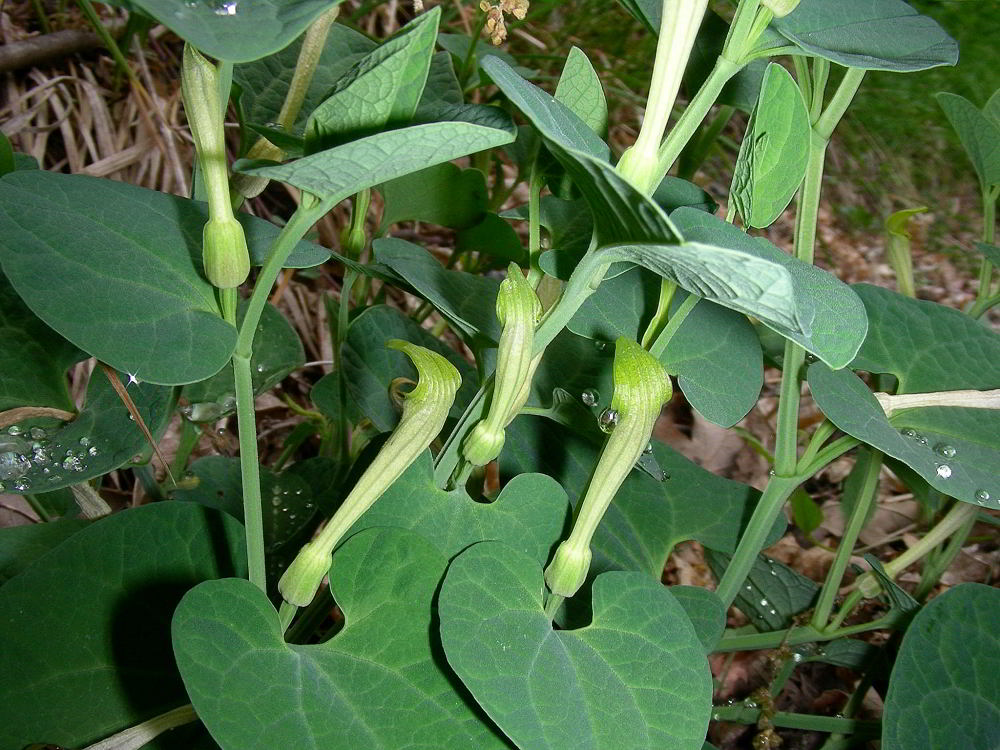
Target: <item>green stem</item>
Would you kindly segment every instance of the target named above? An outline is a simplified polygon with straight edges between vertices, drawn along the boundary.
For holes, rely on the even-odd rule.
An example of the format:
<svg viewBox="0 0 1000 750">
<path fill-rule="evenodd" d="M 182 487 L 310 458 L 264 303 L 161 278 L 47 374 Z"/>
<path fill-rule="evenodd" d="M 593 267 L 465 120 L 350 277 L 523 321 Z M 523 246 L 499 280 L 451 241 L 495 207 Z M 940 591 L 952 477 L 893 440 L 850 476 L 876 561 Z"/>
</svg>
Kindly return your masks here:
<svg viewBox="0 0 1000 750">
<path fill-rule="evenodd" d="M 854 500 L 848 522 L 838 545 L 836 553 L 816 603 L 811 623 L 818 630 L 825 628 L 832 612 L 835 600 L 859 535 L 868 518 L 869 512 L 875 497 L 882 460 L 882 454 L 872 449 L 867 449 L 859 452 L 857 461 L 861 463 L 863 474 L 861 484 L 857 489 L 857 496 Z"/>
<path fill-rule="evenodd" d="M 239 432 L 240 458 L 249 581 L 266 592 L 266 581 L 260 483 L 251 364 L 250 357 L 233 353 L 233 362 Z"/>
<path fill-rule="evenodd" d="M 667 348 L 671 339 L 701 299 L 696 295 L 690 292 L 675 312 L 669 319 L 663 329 L 659 332 L 649 348 L 650 354 L 656 358 L 661 359 Z"/>
<path fill-rule="evenodd" d="M 999 188 L 991 190 L 984 187 L 982 192 L 983 208 L 983 221 L 982 242 L 991 245 L 995 244 L 996 204 Z M 992 275 L 993 267 L 991 262 L 985 255 L 980 268 L 979 279 L 979 286 L 975 306 L 973 310 L 977 313 L 972 317 L 978 317 L 987 309 L 984 305 L 992 293 Z"/>
<path fill-rule="evenodd" d="M 723 104 L 716 115 L 692 143 L 681 153 L 678 171 L 678 176 L 684 179 L 691 180 L 705 159 L 736 111 L 735 107 Z"/>
<path fill-rule="evenodd" d="M 860 444 L 859 440 L 848 434 L 839 438 L 820 450 L 812 460 L 808 461 L 803 457 L 796 472 L 800 476 L 807 477 L 812 476 L 844 454 Z"/>
<path fill-rule="evenodd" d="M 833 423 L 828 420 L 824 420 L 816 429 L 813 433 L 800 459 L 796 473 L 801 475 L 804 474 L 801 467 L 806 466 L 814 459 L 822 447 L 824 442 L 833 435 L 837 428 Z"/>
<path fill-rule="evenodd" d="M 939 554 L 932 561 L 928 560 L 925 564 L 919 584 L 914 592 L 914 598 L 922 602 L 938 582 L 943 574 L 950 566 L 961 550 L 977 520 L 978 513 L 970 513 L 964 524 L 956 530 Z"/>
<path fill-rule="evenodd" d="M 892 626 L 893 617 L 885 616 L 869 622 L 840 628 L 829 628 L 821 632 L 811 626 L 807 626 L 763 633 L 742 634 L 725 636 L 714 649 L 713 653 L 770 649 L 786 646 L 790 647 L 809 643 L 826 642 Z"/>
<path fill-rule="evenodd" d="M 800 483 L 800 478 L 796 477 L 772 476 L 759 500 L 734 554 L 715 591 L 727 609 L 732 604 L 763 546 L 768 534 L 787 499 Z"/>
<path fill-rule="evenodd" d="M 188 460 L 202 433 L 201 429 L 196 423 L 186 419 L 182 419 L 181 426 L 181 434 L 179 440 L 178 447 L 170 466 L 171 473 L 174 477 L 178 477 L 182 476 L 186 468 Z"/>
<path fill-rule="evenodd" d="M 301 109 L 324 48 L 330 28 L 339 15 L 340 7 L 335 5 L 315 19 L 304 35 L 292 79 L 288 87 L 277 121 L 281 129 L 290 132 Z"/>
<path fill-rule="evenodd" d="M 529 268 L 527 280 L 532 288 L 536 288 L 542 279 L 543 273 L 539 265 L 539 257 L 541 253 L 540 210 L 540 203 L 541 191 L 544 184 L 544 177 L 537 168 L 537 158 L 532 167 L 529 185 Z"/>
<path fill-rule="evenodd" d="M 643 347 L 648 349 L 653 342 L 667 324 L 669 320 L 669 309 L 677 287 L 675 283 L 666 278 L 661 278 L 661 282 L 657 308 L 644 333 L 640 342 Z"/>
<path fill-rule="evenodd" d="M 820 716 L 779 711 L 770 719 L 774 726 L 788 728 L 824 732 L 834 732 L 854 735 L 855 739 L 862 738 L 877 738 L 881 731 L 881 721 L 867 721 L 845 718 Z M 729 706 L 713 707 L 712 720 L 751 724 L 757 723 L 761 713 L 759 709 L 739 705 Z"/>
<path fill-rule="evenodd" d="M 46 510 L 43 504 L 39 502 L 35 495 L 31 494 L 21 495 L 43 523 L 53 520 L 53 516 Z"/>
<path fill-rule="evenodd" d="M 750 31 L 754 24 L 760 5 L 760 0 L 740 0 L 736 10 L 725 41 L 723 47 L 722 55 L 731 60 L 738 60 L 742 59 L 747 50 Z"/>
<path fill-rule="evenodd" d="M 660 147 L 658 153 L 658 174 L 665 175 L 670 169 L 717 99 L 726 83 L 744 66 L 720 56 L 707 79 L 681 115 Z"/>
<path fill-rule="evenodd" d="M 799 408 L 801 393 L 799 374 L 805 358 L 805 351 L 791 340 L 786 340 L 782 365 L 782 376 L 780 385 L 775 444 L 775 459 L 774 470 L 777 476 L 787 477 L 795 474 L 798 462 L 797 443 Z"/>
</svg>

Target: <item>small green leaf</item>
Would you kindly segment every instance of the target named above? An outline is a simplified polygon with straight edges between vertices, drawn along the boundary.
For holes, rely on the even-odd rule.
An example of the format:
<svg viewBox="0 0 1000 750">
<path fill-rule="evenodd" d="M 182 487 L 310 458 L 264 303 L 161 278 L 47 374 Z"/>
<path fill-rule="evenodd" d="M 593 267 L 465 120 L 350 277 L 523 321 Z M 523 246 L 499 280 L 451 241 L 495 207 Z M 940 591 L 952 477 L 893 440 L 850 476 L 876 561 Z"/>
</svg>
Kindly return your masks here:
<svg viewBox="0 0 1000 750">
<path fill-rule="evenodd" d="M 379 187 L 385 203 L 380 225 L 380 234 L 384 234 L 390 225 L 402 221 L 417 220 L 457 229 L 465 229 L 473 226 L 483 218 L 487 207 L 487 189 L 484 174 L 478 169 L 461 169 L 449 161 L 387 182 Z"/>
<path fill-rule="evenodd" d="M 1000 124 L 975 107 L 967 98 L 951 93 L 941 92 L 936 95 L 937 100 L 962 143 L 965 150 L 973 164 L 982 186 L 988 187 L 1000 184 Z"/>
<path fill-rule="evenodd" d="M 24 457 L 20 471 L 9 477 L 1 475 L 7 492 L 29 493 L 44 493 L 101 476 L 129 462 L 149 444 L 103 372 L 98 367 L 91 376 L 84 409 L 70 422 L 60 423 L 49 420 L 33 420 L 19 424 L 23 434 L 19 436 L 3 436 L 8 445 L 0 451 L 11 451 Z M 128 385 L 128 392 L 144 421 L 154 432 L 165 419 L 171 398 L 171 389 L 143 383 Z M 128 382 L 127 375 L 118 373 L 122 384 Z"/>
<path fill-rule="evenodd" d="M 251 375 L 254 394 L 259 394 L 271 389 L 287 376 L 305 363 L 304 351 L 298 335 L 293 327 L 279 311 L 270 304 L 266 304 L 253 338 L 251 364 Z M 235 389 L 232 363 L 227 363 L 220 372 L 206 380 L 185 386 L 183 394 L 189 403 L 181 410 L 188 419 L 201 422 L 215 421 L 235 411 Z M 250 300 L 242 300 L 238 308 L 237 317 L 241 324 Z"/>
<path fill-rule="evenodd" d="M 963 501 L 991 508 L 1000 508 L 1000 485 L 995 467 L 1000 466 L 1000 420 L 992 410 L 951 407 L 931 407 L 904 410 L 888 419 L 879 403 L 863 381 L 849 370 L 833 371 L 820 363 L 814 363 L 808 369 L 808 381 L 815 401 L 823 412 L 838 428 L 885 453 L 903 461 L 939 491 Z"/>
<path fill-rule="evenodd" d="M 944 65 L 955 65 L 958 59 L 958 45 L 934 20 L 919 13 L 902 0 L 840 0 L 833 4 L 826 0 L 802 0 L 791 14 L 773 20 L 773 28 L 807 52 L 847 67 L 904 72 L 918 71 Z"/>
<path fill-rule="evenodd" d="M 206 2 L 177 2 L 173 0 L 132 0 L 137 6 L 207 55 L 231 62 L 247 62 L 266 56 L 283 48 L 303 32 L 316 16 L 338 4 L 340 0 L 212 0 Z"/>
<path fill-rule="evenodd" d="M 889 682 L 883 721 L 882 747 L 886 750 L 910 750 L 914 748 L 995 748 L 1000 742 L 1000 650 L 996 630 L 996 614 L 1000 605 L 1000 590 L 976 583 L 966 583 L 955 587 L 934 599 L 916 615 L 905 634 Z"/>
<path fill-rule="evenodd" d="M 348 395 L 360 413 L 368 417 L 379 431 L 390 431 L 399 420 L 399 413 L 390 400 L 388 393 L 391 382 L 396 378 L 405 377 L 415 380 L 415 372 L 406 355 L 385 347 L 385 341 L 395 338 L 410 341 L 445 356 L 462 374 L 463 383 L 451 412 L 452 418 L 460 416 L 478 388 L 474 372 L 466 360 L 396 309 L 385 306 L 375 306 L 367 309 L 351 323 L 342 351 L 344 375 L 347 379 Z"/>
<path fill-rule="evenodd" d="M 747 616 L 753 626 L 760 632 L 769 632 L 788 628 L 793 624 L 792 617 L 811 607 L 819 591 L 818 585 L 793 569 L 775 560 L 759 555 L 755 561 L 748 576 L 736 597 L 734 605 Z M 730 560 L 729 555 L 709 550 L 707 558 L 715 577 L 720 578 Z"/>
<path fill-rule="evenodd" d="M 563 104 L 574 113 L 596 133 L 602 137 L 606 136 L 608 115 L 606 99 L 601 82 L 585 53 L 574 45 L 568 55 L 555 92 L 555 99 Z"/>
<path fill-rule="evenodd" d="M 800 487 L 789 498 L 792 510 L 794 522 L 801 532 L 808 537 L 823 523 L 824 516 L 820 507 L 804 489 Z"/>
<path fill-rule="evenodd" d="M 443 122 L 412 126 L 373 135 L 298 159 L 286 164 L 265 166 L 243 161 L 234 164 L 235 171 L 281 181 L 307 191 L 325 200 L 337 202 L 359 191 L 418 170 L 513 141 L 513 132 L 462 122 Z"/>
<path fill-rule="evenodd" d="M 772 63 L 767 67 L 757 104 L 751 116 L 735 168 L 731 194 L 746 225 L 758 228 L 766 228 L 784 211 L 800 185 L 805 173 L 811 133 L 809 117 L 801 92 L 791 75 L 780 65 Z"/>
<path fill-rule="evenodd" d="M 484 542 L 468 549 L 451 562 L 440 593 L 441 638 L 448 660 L 485 711 L 519 747 L 538 749 L 657 748 L 700 749 L 710 717 L 712 684 L 704 648 L 679 602 L 659 582 L 635 573 L 608 572 L 594 582 L 593 620 L 585 629 L 556 631 L 543 609 L 541 569 L 536 561 L 499 542 Z"/>
<path fill-rule="evenodd" d="M 4 373 L 0 381 L 0 411 L 22 406 L 45 406 L 71 410 L 74 406 L 69 394 L 66 371 L 71 364 L 84 358 L 84 354 L 37 318 L 18 296 L 4 275 L 0 272 L 0 372 Z"/>
<path fill-rule="evenodd" d="M 225 750 L 259 747 L 295 748 L 316 747 L 349 750 L 360 748 L 504 748 L 504 742 L 477 714 L 475 704 L 454 689 L 453 678 L 432 634 L 433 598 L 448 562 L 446 557 L 419 536 L 403 529 L 371 529 L 352 536 L 335 554 L 330 572 L 331 590 L 347 621 L 343 629 L 328 641 L 313 646 L 285 644 L 276 611 L 261 591 L 244 580 L 211 581 L 190 591 L 177 607 L 173 623 L 174 649 L 187 691 L 201 720 Z"/>
<path fill-rule="evenodd" d="M 1000 87 L 993 94 L 984 106 L 983 110 L 984 114 L 988 117 L 1000 128 Z"/>
<path fill-rule="evenodd" d="M 4 706 L 4 720 L 0 725 L 0 747 L 18 748 L 40 739 L 69 747 L 83 747 L 188 701 L 170 649 L 170 618 L 183 593 L 200 581 L 244 573 L 243 529 L 226 515 L 190 504 L 162 502 L 123 511 L 89 524 L 0 587 L 0 668 L 5 675 L 18 677 L 0 683 L 0 698 Z"/>
<path fill-rule="evenodd" d="M 413 117 L 428 75 L 441 9 L 436 7 L 425 13 L 421 14 L 360 60 L 336 82 L 327 97 L 309 115 L 305 128 L 306 153 L 314 153 L 368 135 L 383 128 L 402 125 Z"/>
</svg>

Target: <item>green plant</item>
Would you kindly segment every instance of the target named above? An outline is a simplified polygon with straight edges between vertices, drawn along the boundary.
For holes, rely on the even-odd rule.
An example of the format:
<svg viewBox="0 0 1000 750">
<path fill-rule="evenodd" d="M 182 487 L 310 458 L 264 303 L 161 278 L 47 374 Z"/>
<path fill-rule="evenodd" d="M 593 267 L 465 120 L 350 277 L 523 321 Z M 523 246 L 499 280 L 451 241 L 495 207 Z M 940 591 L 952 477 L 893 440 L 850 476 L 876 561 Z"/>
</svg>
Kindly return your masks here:
<svg viewBox="0 0 1000 750">
<path fill-rule="evenodd" d="M 133 1 L 187 40 L 183 86 L 198 153 L 198 202 L 108 181 L 34 170 L 5 143 L 0 158 L 3 373 L 0 468 L 4 490 L 24 494 L 46 523 L 0 531 L 3 748 L 43 741 L 78 747 L 116 733 L 117 741 L 191 747 L 470 748 L 703 748 L 710 720 L 757 724 L 755 747 L 775 747 L 782 726 L 828 732 L 828 749 L 881 737 L 884 748 L 995 746 L 997 738 L 996 589 L 969 584 L 923 606 L 892 581 L 907 564 L 925 559 L 917 599 L 928 595 L 985 509 L 1000 509 L 1000 337 L 970 315 L 869 285 L 849 286 L 812 264 L 825 153 L 830 138 L 869 69 L 904 72 L 955 63 L 958 48 L 942 29 L 898 0 L 740 1 L 730 25 L 709 15 L 701 45 L 716 43 L 714 67 L 672 128 L 667 128 L 683 69 L 707 11 L 705 0 L 622 0 L 658 39 L 646 116 L 637 143 L 612 165 L 604 92 L 584 52 L 573 49 L 553 96 L 527 81 L 513 59 L 471 38 L 439 33 L 440 8 L 430 7 L 380 45 L 334 20 L 329 0 L 210 4 Z M 254 398 L 305 363 L 299 337 L 267 298 L 282 269 L 307 269 L 331 260 L 345 268 L 339 297 L 329 299 L 335 370 L 314 385 L 308 418 L 274 466 L 259 465 Z M 705 471 L 650 436 L 674 375 L 690 404 L 710 421 L 731 428 L 760 397 L 765 348 L 783 369 L 771 477 L 763 493 Z M 784 504 L 809 477 L 856 449 L 843 537 L 822 587 L 760 553 L 785 530 Z M 905 554 L 864 574 L 838 599 L 886 461 L 921 495 L 940 494 L 937 523 Z M 711 197 L 695 184 L 668 174 L 715 104 L 751 113 L 722 220 Z M 797 664 L 811 659 L 851 667 L 860 677 L 841 717 L 779 712 L 774 703 Z M 776 669 L 766 690 L 739 704 L 713 707 L 709 653 L 777 648 Z M 995 96 L 976 117 L 947 97 L 941 99 L 970 149 L 986 198 L 983 254 L 993 259 Z M 72 518 L 77 497 L 93 514 L 102 476 L 131 469 L 155 501 L 90 522 Z M 659 578 L 676 543 L 699 540 L 719 575 L 717 590 L 662 585 Z M 410 218 L 453 228 L 457 242 L 445 267 L 421 246 L 387 235 L 393 223 Z M 301 198 L 281 227 L 234 209 L 275 180 L 297 189 Z M 240 457 L 188 460 L 204 425 L 236 411 Z M 160 437 L 177 411 L 184 418 L 170 477 L 157 483 L 141 426 Z M 336 204 L 354 197 L 340 256 L 302 239 Z M 250 158 L 224 164 L 219 111 L 233 97 Z M 110 368 L 91 377 L 85 407 L 77 412 L 66 388 L 66 367 L 90 355 Z M 794 256 L 755 235 L 797 200 Z M 475 366 L 418 323 L 433 311 L 473 352 Z M 396 287 L 425 301 L 412 315 L 379 302 L 374 284 Z M 854 717 L 868 688 L 888 682 L 883 722 Z M 808 435 L 798 432 L 803 381 L 826 417 Z M 502 2 L 482 9 L 494 39 L 525 4 Z M 498 213 L 514 189 L 502 179 L 504 162 L 527 184 L 528 204 Z M 892 672 L 893 650 L 850 637 L 880 629 L 904 635 Z M 390 437 L 361 451 L 349 438 L 365 420 Z M 720 129 L 707 127 L 686 154 L 688 175 Z M 481 465 L 497 459 L 503 490 L 485 495 Z M 974 316 L 996 303 L 987 259 Z M 373 188 L 386 204 L 374 237 L 365 228 Z M 335 601 L 347 621 L 331 638 L 318 633 Z M 878 598 L 875 617 L 854 618 L 862 598 Z M 725 629 L 731 604 L 752 624 Z M 506 220 L 529 222 L 525 249 Z M 274 99 L 273 81 L 289 81 L 285 97 Z M 787 55 L 796 74 L 767 61 Z M 503 283 L 486 271 L 507 267 Z"/>
</svg>

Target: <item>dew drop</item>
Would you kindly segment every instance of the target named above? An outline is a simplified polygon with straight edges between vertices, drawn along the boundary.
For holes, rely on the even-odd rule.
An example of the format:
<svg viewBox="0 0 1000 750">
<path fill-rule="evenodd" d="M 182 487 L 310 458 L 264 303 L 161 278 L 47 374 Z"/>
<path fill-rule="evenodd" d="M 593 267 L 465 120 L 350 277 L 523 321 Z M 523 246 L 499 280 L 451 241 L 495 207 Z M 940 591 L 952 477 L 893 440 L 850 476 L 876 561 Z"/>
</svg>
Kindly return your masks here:
<svg viewBox="0 0 1000 750">
<path fill-rule="evenodd" d="M 924 446 L 928 445 L 928 441 L 926 437 L 919 433 L 917 433 L 914 439 L 917 443 Z"/>
<path fill-rule="evenodd" d="M 618 411 L 611 408 L 606 408 L 600 415 L 598 419 L 598 423 L 601 430 L 608 434 L 612 433 L 620 420 L 620 416 Z"/>
<path fill-rule="evenodd" d="M 302 491 L 303 490 L 299 489 L 295 491 L 295 495 L 299 496 L 302 495 Z"/>
<path fill-rule="evenodd" d="M 7 429 L 7 433 L 12 436 L 19 436 L 23 434 L 23 429 L 18 425 L 12 425 Z"/>
<path fill-rule="evenodd" d="M 745 588 L 749 591 L 752 591 L 752 585 L 750 584 L 746 584 Z"/>
<path fill-rule="evenodd" d="M 768 475 L 771 477 L 777 476 L 774 468 L 770 468 L 768 471 Z"/>
<path fill-rule="evenodd" d="M 647 443 L 643 450 L 643 454 L 649 455 L 653 453 L 653 447 L 651 443 Z"/>
<path fill-rule="evenodd" d="M 61 476 L 56 474 L 52 474 L 54 475 L 51 475 L 50 480 L 53 482 L 57 482 L 61 481 Z"/>
<path fill-rule="evenodd" d="M 594 389 L 586 389 L 581 394 L 581 400 L 584 405 L 591 408 L 597 405 L 600 397 L 598 391 Z"/>
<path fill-rule="evenodd" d="M 87 451 L 88 455 L 93 456 L 97 456 L 99 452 L 98 448 L 95 446 L 90 446 Z"/>
<path fill-rule="evenodd" d="M 764 598 L 760 600 L 760 605 L 763 607 L 767 607 L 769 604 L 768 599 Z"/>
<path fill-rule="evenodd" d="M 944 479 L 950 478 L 952 474 L 952 468 L 947 464 L 938 464 L 936 470 L 937 475 L 941 478 Z"/>
<path fill-rule="evenodd" d="M 769 612 L 772 616 L 776 616 L 777 615 L 777 611 L 775 609 L 771 608 L 769 611 Z"/>
<path fill-rule="evenodd" d="M 63 470 L 78 472 L 83 470 L 83 465 L 80 459 L 73 455 L 69 455 L 62 463 Z"/>
<path fill-rule="evenodd" d="M 256 372 L 261 373 L 263 373 L 266 367 L 262 364 L 257 364 L 256 368 Z"/>
<path fill-rule="evenodd" d="M 51 470 L 47 467 L 44 467 L 42 470 L 43 475 L 49 475 Z"/>
<path fill-rule="evenodd" d="M 978 489 L 975 493 L 975 499 L 980 505 L 984 505 L 988 503 L 990 499 L 990 494 L 987 490 L 983 489 Z"/>
<path fill-rule="evenodd" d="M 934 451 L 941 456 L 948 459 L 954 458 L 957 452 L 954 446 L 944 443 L 939 443 L 934 446 Z"/>
<path fill-rule="evenodd" d="M 6 489 L 5 485 L 1 482 L 0 483 L 0 493 L 4 492 Z"/>
<path fill-rule="evenodd" d="M 0 453 L 0 480 L 7 480 L 16 479 L 27 473 L 31 467 L 31 461 L 23 453 L 12 450 L 8 450 Z"/>
<path fill-rule="evenodd" d="M 599 352 L 604 352 L 608 346 L 608 342 L 601 340 L 595 340 L 594 345 L 595 349 Z"/>
<path fill-rule="evenodd" d="M 50 454 L 43 448 L 40 447 L 33 450 L 32 460 L 39 465 L 46 465 L 50 460 Z"/>
<path fill-rule="evenodd" d="M 45 439 L 47 435 L 45 430 L 40 427 L 33 427 L 30 431 L 30 435 L 33 440 L 41 440 Z"/>
<path fill-rule="evenodd" d="M 911 438 L 916 438 L 918 433 L 914 430 L 910 428 L 905 428 L 900 430 L 900 434 L 904 437 Z"/>
<path fill-rule="evenodd" d="M 86 447 L 90 445 L 91 441 L 89 437 L 85 436 L 80 438 L 78 442 L 81 446 Z"/>
<path fill-rule="evenodd" d="M 29 489 L 30 483 L 27 479 L 21 478 L 17 478 L 13 483 L 13 488 L 19 492 L 23 492 Z"/>
<path fill-rule="evenodd" d="M 796 651 L 793 653 L 792 658 L 795 663 L 801 663 L 804 658 L 802 653 Z"/>
<path fill-rule="evenodd" d="M 214 13 L 219 16 L 235 16 L 237 12 L 237 4 L 236 0 L 227 0 L 215 8 Z"/>
</svg>

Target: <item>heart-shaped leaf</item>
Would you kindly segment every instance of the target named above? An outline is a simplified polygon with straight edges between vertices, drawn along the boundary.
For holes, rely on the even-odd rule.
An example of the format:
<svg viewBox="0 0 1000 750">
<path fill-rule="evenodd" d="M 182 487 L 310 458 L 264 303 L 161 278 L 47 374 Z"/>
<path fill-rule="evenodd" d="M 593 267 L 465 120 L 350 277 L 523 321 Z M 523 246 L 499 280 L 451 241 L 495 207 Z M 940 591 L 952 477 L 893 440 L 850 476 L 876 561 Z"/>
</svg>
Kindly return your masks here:
<svg viewBox="0 0 1000 750">
<path fill-rule="evenodd" d="M 943 65 L 955 65 L 958 59 L 958 45 L 934 20 L 919 13 L 902 0 L 839 0 L 835 4 L 824 0 L 802 0 L 790 14 L 773 20 L 773 26 L 784 36 L 809 53 L 848 67 L 902 72 L 922 70 Z"/>
<path fill-rule="evenodd" d="M 305 363 L 304 351 L 298 335 L 286 318 L 273 305 L 267 304 L 263 309 L 253 340 L 251 362 L 251 376 L 254 394 L 259 394 L 271 389 L 288 375 Z M 189 404 L 182 408 L 182 413 L 189 419 L 200 422 L 215 421 L 236 411 L 233 365 L 229 363 L 219 372 L 209 379 L 186 386 L 183 393 Z M 237 319 L 241 325 L 250 301 L 242 300 L 238 308 Z"/>
<path fill-rule="evenodd" d="M 243 528 L 228 516 L 193 504 L 164 502 L 122 511 L 88 525 L 0 587 L 0 667 L 7 678 L 0 685 L 4 719 L 0 724 L 0 747 L 17 748 L 39 741 L 80 748 L 188 701 L 170 651 L 169 621 L 184 591 L 202 580 L 244 573 Z M 183 748 L 185 735 L 177 738 Z"/>
<path fill-rule="evenodd" d="M 606 135 L 608 115 L 606 99 L 600 79 L 586 55 L 580 48 L 572 46 L 568 55 L 556 88 L 555 99 L 563 104 L 600 136 Z"/>
<path fill-rule="evenodd" d="M 849 370 L 833 371 L 820 363 L 814 363 L 808 369 L 808 380 L 813 397 L 822 411 L 838 428 L 887 454 L 904 462 L 939 491 L 963 501 L 993 508 L 1000 508 L 1000 485 L 996 468 L 1000 463 L 1000 421 L 993 410 L 951 407 L 932 407 L 904 410 L 888 418 L 876 398 L 861 379 Z"/>
<path fill-rule="evenodd" d="M 418 535 L 402 529 L 370 529 L 348 539 L 335 554 L 330 572 L 331 589 L 346 618 L 346 626 L 332 639 L 322 644 L 305 646 L 285 644 L 275 610 L 261 591 L 244 580 L 209 581 L 188 593 L 177 608 L 173 624 L 174 649 L 184 682 L 198 715 L 224 750 L 267 747 L 381 748 L 385 750 L 407 750 L 455 747 L 502 748 L 505 744 L 477 715 L 474 705 L 458 692 L 431 633 L 434 595 L 448 559 Z"/>
<path fill-rule="evenodd" d="M 777 319 L 758 316 L 765 325 L 797 343 L 833 367 L 842 367 L 851 362 L 865 338 L 868 326 L 864 306 L 853 290 L 831 274 L 788 255 L 763 238 L 751 237 L 730 224 L 706 213 L 688 208 L 680 208 L 670 216 L 683 233 L 687 242 L 696 246 L 714 245 L 736 249 L 744 253 L 767 259 L 786 268 L 791 279 L 796 329 L 790 320 L 787 326 Z M 723 300 L 717 300 L 723 305 L 739 309 Z M 753 315 L 753 310 L 743 310 Z"/>
<path fill-rule="evenodd" d="M 361 313 L 351 324 L 342 348 L 343 370 L 352 407 L 369 418 L 379 431 L 391 431 L 399 419 L 399 413 L 390 400 L 389 389 L 393 380 L 401 377 L 416 378 L 416 372 L 406 355 L 385 346 L 386 341 L 396 338 L 412 342 L 445 356 L 459 371 L 463 381 L 450 414 L 458 419 L 479 388 L 474 371 L 466 360 L 397 309 L 386 306 L 373 306 Z"/>
<path fill-rule="evenodd" d="M 361 59 L 335 83 L 331 92 L 310 114 L 306 122 L 305 143 L 307 154 L 353 140 L 360 136 L 372 133 L 386 126 L 398 126 L 407 122 L 413 117 L 428 75 L 441 9 L 436 7 L 417 17 Z"/>
<path fill-rule="evenodd" d="M 101 476 L 127 463 L 148 444 L 143 434 L 103 372 L 99 369 L 92 374 L 88 388 L 85 408 L 71 422 L 61 423 L 39 419 L 25 420 L 14 427 L 20 434 L 0 437 L 0 454 L 14 454 L 14 460 L 0 463 L 0 483 L 6 492 L 31 493 L 44 493 Z M 153 431 L 166 418 L 172 389 L 141 383 L 128 386 L 128 392 L 144 421 Z M 123 383 L 127 382 L 126 375 L 118 374 Z"/>
<path fill-rule="evenodd" d="M 390 238 L 377 240 L 373 244 L 376 259 L 409 283 L 418 294 L 432 303 L 434 307 L 466 334 L 472 337 L 479 335 L 492 342 L 499 341 L 501 327 L 496 315 L 496 300 L 499 288 L 499 281 L 488 277 L 445 268 L 422 247 L 399 239 Z"/>
<path fill-rule="evenodd" d="M 210 0 L 206 2 L 177 2 L 173 0 L 132 0 L 134 4 L 209 56 L 232 62 L 246 62 L 260 58 L 282 49 L 303 32 L 316 16 L 338 4 L 340 0 L 244 0 Z"/>
<path fill-rule="evenodd" d="M 233 84 L 237 86 L 238 100 L 246 121 L 259 124 L 273 123 L 277 121 L 294 73 L 302 44 L 302 37 L 272 55 L 244 64 L 233 66 Z M 307 117 L 329 93 L 335 83 L 360 59 L 377 45 L 364 34 L 336 22 L 331 26 L 308 88 L 305 93 L 300 112 L 291 130 L 301 132 Z"/>
<path fill-rule="evenodd" d="M 967 583 L 955 587 L 934 599 L 917 614 L 906 631 L 889 683 L 883 720 L 882 746 L 887 750 L 910 750 L 914 748 L 988 748 L 1000 745 L 1000 645 L 996 632 L 996 616 L 1000 603 L 1000 590 L 976 583 Z"/>
<path fill-rule="evenodd" d="M 593 586 L 593 620 L 585 629 L 556 631 L 543 609 L 541 566 L 534 560 L 499 542 L 482 542 L 461 553 L 450 565 L 440 593 L 441 638 L 449 662 L 488 714 L 519 747 L 537 749 L 611 748 L 696 750 L 701 747 L 710 716 L 712 683 L 704 648 L 680 604 L 665 586 L 641 574 L 613 571 L 599 576 Z"/>
<path fill-rule="evenodd" d="M 995 121 L 964 97 L 950 93 L 942 92 L 937 94 L 936 98 L 962 143 L 965 150 L 973 164 L 980 181 L 985 188 L 1000 184 L 1000 122 Z"/>
<path fill-rule="evenodd" d="M 235 171 L 285 182 L 329 201 L 339 201 L 361 190 L 434 165 L 512 142 L 515 136 L 510 131 L 463 122 L 440 122 L 412 126 L 372 135 L 280 165 L 260 165 L 254 162 L 239 161 L 234 166 Z"/>
<path fill-rule="evenodd" d="M 204 204 L 115 181 L 37 171 L 11 173 L 0 181 L 0 264 L 20 296 L 43 321 L 86 352 L 145 381 L 169 386 L 203 380 L 217 372 L 229 359 L 235 342 L 236 330 L 220 317 L 214 290 L 202 273 L 202 230 L 208 214 Z M 266 258 L 280 228 L 263 220 L 240 213 L 253 261 L 259 264 Z M 300 243 L 289 262 L 296 267 L 317 265 L 329 257 L 328 251 L 308 243 Z"/>
<path fill-rule="evenodd" d="M 462 490 L 446 492 L 436 487 L 429 453 L 424 452 L 406 471 L 352 527 L 353 531 L 374 527 L 395 527 L 409 529 L 419 534 L 449 558 L 472 544 L 485 540 L 500 540 L 526 554 L 539 563 L 543 563 L 564 530 L 569 510 L 566 494 L 555 480 L 542 474 L 522 474 L 509 481 L 496 499 L 489 503 L 475 502 Z"/>
<path fill-rule="evenodd" d="M 695 539 L 710 549 L 732 553 L 760 495 L 749 486 L 723 478 L 704 470 L 667 446 L 653 441 L 652 454 L 669 479 L 660 481 L 641 471 L 633 471 L 626 479 L 598 527 L 591 546 L 593 555 L 591 570 L 595 574 L 608 570 L 626 570 L 643 572 L 658 581 L 671 550 L 680 541 Z M 528 472 L 544 472 L 553 478 L 565 489 L 574 507 L 582 495 L 596 464 L 600 447 L 547 420 L 521 416 L 509 426 L 504 450 L 500 457 L 501 479 Z M 776 541 L 784 529 L 784 519 L 779 519 L 768 538 Z"/>
<path fill-rule="evenodd" d="M 37 318 L 21 300 L 4 275 L 0 272 L 0 372 L 4 373 L 0 381 L 0 411 L 25 406 L 40 406 L 71 410 L 74 406 L 69 394 L 66 371 L 71 364 L 84 358 L 84 354 Z"/>
<path fill-rule="evenodd" d="M 779 64 L 768 65 L 761 87 L 758 101 L 749 121 L 736 164 L 730 194 L 745 224 L 757 228 L 768 227 L 789 204 L 805 174 L 811 134 L 810 120 L 801 92 L 791 74 Z"/>
</svg>

